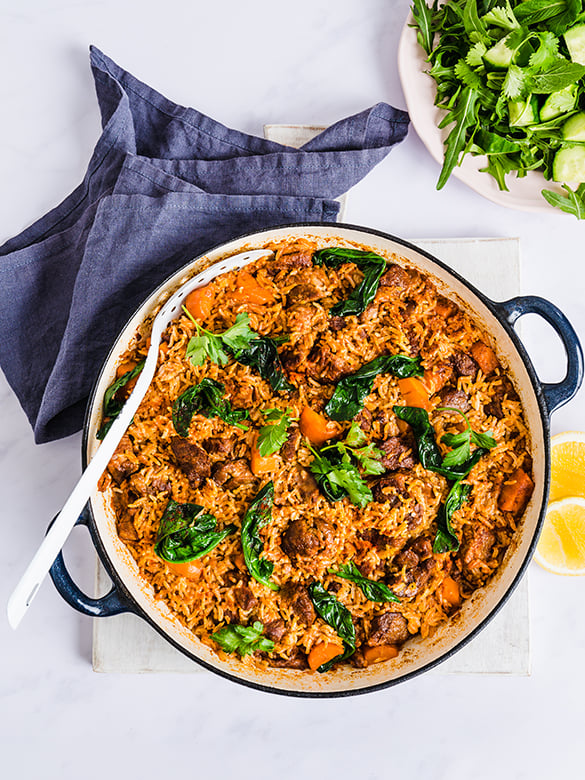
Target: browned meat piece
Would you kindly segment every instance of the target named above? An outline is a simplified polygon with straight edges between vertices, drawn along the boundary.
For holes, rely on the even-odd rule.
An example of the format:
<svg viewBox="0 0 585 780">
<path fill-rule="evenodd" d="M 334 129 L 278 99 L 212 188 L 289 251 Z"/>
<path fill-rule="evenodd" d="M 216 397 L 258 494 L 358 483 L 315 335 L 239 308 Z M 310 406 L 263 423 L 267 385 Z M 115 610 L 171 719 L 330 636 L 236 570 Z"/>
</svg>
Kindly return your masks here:
<svg viewBox="0 0 585 780">
<path fill-rule="evenodd" d="M 345 361 L 333 353 L 326 347 L 315 347 L 311 350 L 307 364 L 306 373 L 310 377 L 321 383 L 334 383 L 350 371 Z"/>
<path fill-rule="evenodd" d="M 142 472 L 137 472 L 130 476 L 129 483 L 130 489 L 139 496 L 148 496 L 157 495 L 160 493 L 165 493 L 169 494 L 171 491 L 171 484 L 167 479 L 161 476 L 153 476 L 148 480 Z"/>
<path fill-rule="evenodd" d="M 419 558 L 417 554 L 411 549 L 407 548 L 399 553 L 396 557 L 395 560 L 398 566 L 403 567 L 407 569 L 411 569 L 417 566 L 419 562 Z"/>
<path fill-rule="evenodd" d="M 336 332 L 341 330 L 345 328 L 347 324 L 346 318 L 342 316 L 331 316 L 329 322 L 331 329 Z"/>
<path fill-rule="evenodd" d="M 374 618 L 371 624 L 369 637 L 367 641 L 367 645 L 374 646 L 385 644 L 401 644 L 407 640 L 410 636 L 407 626 L 407 622 L 401 613 L 388 611 Z"/>
<path fill-rule="evenodd" d="M 409 342 L 410 352 L 410 356 L 417 356 L 420 352 L 420 340 L 419 336 L 414 328 L 408 327 L 406 330 L 406 334 Z"/>
<path fill-rule="evenodd" d="M 478 365 L 472 357 L 462 352 L 455 352 L 451 359 L 455 370 L 458 376 L 476 376 L 478 369 Z"/>
<path fill-rule="evenodd" d="M 336 594 L 340 590 L 342 586 L 340 582 L 335 581 L 330 583 L 327 587 L 327 591 L 331 593 Z"/>
<path fill-rule="evenodd" d="M 117 529 L 118 535 L 122 541 L 139 541 L 140 537 L 135 527 L 133 522 L 129 521 L 119 521 L 117 524 Z"/>
<path fill-rule="evenodd" d="M 502 419 L 504 415 L 502 403 L 506 398 L 511 399 L 516 399 L 517 397 L 512 384 L 507 377 L 502 376 L 500 382 L 492 386 L 492 396 L 490 402 L 484 405 L 483 409 L 485 414 L 495 417 L 497 419 Z"/>
<path fill-rule="evenodd" d="M 432 556 L 432 542 L 426 537 L 422 536 L 412 542 L 396 556 L 395 561 L 399 567 L 405 567 L 409 570 L 417 567 L 422 560 L 426 560 Z"/>
<path fill-rule="evenodd" d="M 305 625 L 310 626 L 316 620 L 316 615 L 312 601 L 307 590 L 304 586 L 289 583 L 283 588 L 282 593 L 283 597 L 289 604 L 293 612 Z"/>
<path fill-rule="evenodd" d="M 404 293 L 411 285 L 413 281 L 413 277 L 410 272 L 396 264 L 389 264 L 386 273 L 381 277 L 380 284 L 381 287 L 393 287 L 397 293 Z"/>
<path fill-rule="evenodd" d="M 300 670 L 308 668 L 308 663 L 306 655 L 299 648 L 294 648 L 291 652 L 290 658 L 282 658 L 270 659 L 270 665 L 279 668 L 285 668 L 298 669 Z"/>
<path fill-rule="evenodd" d="M 291 522 L 282 537 L 282 548 L 289 557 L 313 555 L 320 548 L 320 544 L 318 536 L 305 520 L 298 519 Z"/>
<path fill-rule="evenodd" d="M 211 474 L 211 462 L 206 452 L 199 445 L 191 443 L 188 440 L 178 436 L 173 436 L 170 441 L 171 449 L 181 469 L 185 474 L 193 487 L 197 487 Z"/>
<path fill-rule="evenodd" d="M 295 474 L 294 481 L 303 501 L 307 502 L 318 494 L 318 485 L 312 474 L 304 468 L 297 466 L 295 470 Z"/>
<path fill-rule="evenodd" d="M 402 468 L 406 469 L 411 468 L 416 464 L 416 459 L 413 451 L 416 445 L 413 437 L 406 434 L 401 436 L 392 436 L 382 442 L 378 445 L 379 449 L 384 453 L 380 461 L 387 470 L 392 471 Z"/>
<path fill-rule="evenodd" d="M 287 310 L 287 327 L 289 331 L 302 335 L 306 337 L 301 350 L 304 362 L 318 333 L 326 328 L 327 322 L 325 314 L 312 303 L 298 303 Z M 312 339 L 306 338 L 312 335 Z M 306 343 L 307 339 L 310 343 Z"/>
<path fill-rule="evenodd" d="M 372 427 L 373 414 L 365 407 L 354 417 L 354 421 L 357 422 L 361 429 L 366 433 L 371 431 Z"/>
<path fill-rule="evenodd" d="M 428 388 L 431 394 L 436 393 L 440 390 L 450 381 L 453 376 L 454 370 L 452 364 L 447 361 L 441 361 L 433 366 L 430 372 L 431 380 L 431 386 Z"/>
<path fill-rule="evenodd" d="M 415 504 L 412 510 L 406 517 L 408 524 L 408 530 L 412 532 L 412 531 L 416 530 L 421 523 L 423 518 L 423 508 L 421 504 Z"/>
<path fill-rule="evenodd" d="M 306 268 L 312 266 L 312 255 L 307 252 L 300 252 L 280 256 L 278 261 L 276 271 L 289 270 L 295 268 Z"/>
<path fill-rule="evenodd" d="M 224 609 L 224 620 L 229 624 L 239 624 L 239 618 L 237 614 L 228 609 Z"/>
<path fill-rule="evenodd" d="M 470 409 L 470 403 L 468 395 L 464 391 L 451 387 L 446 387 L 438 393 L 441 400 L 441 406 L 448 407 L 453 407 L 465 413 Z"/>
<path fill-rule="evenodd" d="M 229 490 L 232 490 L 242 485 L 254 482 L 256 478 L 249 468 L 248 462 L 242 458 L 216 464 L 213 470 L 213 481 Z"/>
<path fill-rule="evenodd" d="M 429 558 L 419 563 L 416 567 L 407 571 L 403 582 L 399 580 L 392 586 L 393 591 L 399 596 L 410 598 L 414 597 L 427 583 L 435 571 L 437 564 L 434 558 Z"/>
<path fill-rule="evenodd" d="M 128 434 L 124 434 L 117 448 L 108 465 L 107 469 L 113 478 L 118 484 L 122 483 L 124 479 L 135 472 L 139 469 L 139 464 L 134 454 L 132 446 L 132 442 Z"/>
<path fill-rule="evenodd" d="M 233 591 L 235 600 L 239 607 L 244 611 L 248 611 L 257 606 L 258 601 L 251 590 L 247 585 L 242 585 L 233 589 Z"/>
<path fill-rule="evenodd" d="M 466 570 L 473 570 L 480 563 L 485 563 L 490 557 L 495 540 L 495 534 L 489 529 L 482 525 L 475 525 L 469 536 L 464 542 L 462 551 L 463 565 Z"/>
<path fill-rule="evenodd" d="M 431 540 L 427 537 L 421 536 L 410 544 L 410 548 L 418 555 L 419 559 L 423 560 L 432 557 L 432 544 Z"/>
<path fill-rule="evenodd" d="M 209 454 L 225 456 L 229 456 L 232 454 L 235 443 L 235 438 L 230 436 L 220 436 L 216 437 L 211 437 L 203 440 L 202 445 L 203 447 Z"/>
<path fill-rule="evenodd" d="M 358 318 L 359 324 L 368 324 L 377 318 L 379 310 L 378 305 L 374 303 L 370 303 Z"/>
<path fill-rule="evenodd" d="M 380 503 L 389 503 L 391 508 L 397 506 L 400 502 L 400 496 L 405 496 L 405 476 L 402 474 L 394 474 L 381 477 L 375 484 L 373 488 L 374 499 Z"/>
<path fill-rule="evenodd" d="M 287 306 L 293 306 L 299 304 L 310 303 L 319 300 L 324 294 L 321 288 L 313 284 L 307 283 L 301 283 L 292 288 L 287 295 Z"/>
<path fill-rule="evenodd" d="M 264 629 L 264 634 L 270 639 L 276 642 L 280 641 L 283 637 L 286 632 L 286 628 L 283 620 L 279 618 L 269 622 L 265 624 Z"/>
<path fill-rule="evenodd" d="M 392 538 L 384 534 L 380 533 L 377 529 L 370 528 L 362 531 L 358 531 L 358 537 L 371 544 L 379 550 L 385 550 L 392 542 Z"/>
<path fill-rule="evenodd" d="M 290 462 L 295 458 L 298 444 L 301 436 L 300 429 L 296 426 L 292 426 L 289 430 L 287 439 L 280 449 L 280 454 L 285 461 Z"/>
<path fill-rule="evenodd" d="M 306 349 L 301 348 L 284 350 L 280 355 L 281 361 L 284 368 L 289 371 L 296 371 L 304 364 L 308 356 Z"/>
</svg>

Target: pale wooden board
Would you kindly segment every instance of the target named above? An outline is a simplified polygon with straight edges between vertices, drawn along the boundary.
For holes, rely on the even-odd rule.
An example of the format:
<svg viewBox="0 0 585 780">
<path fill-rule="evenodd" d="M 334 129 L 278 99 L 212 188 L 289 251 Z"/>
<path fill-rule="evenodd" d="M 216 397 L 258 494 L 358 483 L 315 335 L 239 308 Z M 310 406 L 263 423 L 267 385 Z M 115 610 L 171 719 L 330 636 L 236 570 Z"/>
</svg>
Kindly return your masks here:
<svg viewBox="0 0 585 780">
<path fill-rule="evenodd" d="M 530 671 L 528 582 L 526 576 L 507 603 L 489 625 L 469 644 L 450 659 L 441 664 L 433 673 L 467 673 L 528 675 Z M 165 641 L 146 623 L 133 615 L 122 615 L 111 618 L 94 620 L 93 649 L 93 667 L 95 671 L 131 673 L 148 672 L 166 672 L 207 673 Z M 519 243 L 517 239 L 420 239 L 413 242 L 458 271 L 494 300 L 504 300 L 518 294 L 520 287 Z M 103 594 L 109 587 L 109 579 L 98 562 L 96 578 L 96 594 Z"/>
</svg>

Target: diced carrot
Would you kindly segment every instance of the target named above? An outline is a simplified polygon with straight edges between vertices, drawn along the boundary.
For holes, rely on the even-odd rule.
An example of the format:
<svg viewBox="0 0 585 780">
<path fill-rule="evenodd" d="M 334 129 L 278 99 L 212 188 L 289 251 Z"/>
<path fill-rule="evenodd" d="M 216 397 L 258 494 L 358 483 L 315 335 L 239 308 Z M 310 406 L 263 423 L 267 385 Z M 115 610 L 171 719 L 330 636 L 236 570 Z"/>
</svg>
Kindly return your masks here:
<svg viewBox="0 0 585 780">
<path fill-rule="evenodd" d="M 117 367 L 116 374 L 117 378 L 121 377 L 125 374 L 135 369 L 137 365 L 137 361 L 126 361 L 122 363 Z"/>
<path fill-rule="evenodd" d="M 398 656 L 399 652 L 398 648 L 393 645 L 379 645 L 372 647 L 368 647 L 363 650 L 363 657 L 367 665 L 369 665 L 389 660 Z"/>
<path fill-rule="evenodd" d="M 476 341 L 471 348 L 471 354 L 485 376 L 489 375 L 491 373 L 499 366 L 499 362 L 492 348 L 481 341 Z"/>
<path fill-rule="evenodd" d="M 204 564 L 198 559 L 196 559 L 191 561 L 179 563 L 174 563 L 166 562 L 167 567 L 171 570 L 171 572 L 179 576 L 184 576 L 190 578 L 197 578 L 199 575 Z"/>
<path fill-rule="evenodd" d="M 234 558 L 234 564 L 240 571 L 245 572 L 247 571 L 247 567 L 245 561 L 244 555 L 241 553 L 237 553 Z"/>
<path fill-rule="evenodd" d="M 498 505 L 501 510 L 518 514 L 523 511 L 531 496 L 534 489 L 534 483 L 530 476 L 520 467 L 514 471 L 510 477 L 503 485 L 500 492 L 498 500 Z"/>
<path fill-rule="evenodd" d="M 251 458 L 251 470 L 254 475 L 258 476 L 275 471 L 278 467 L 278 458 L 276 454 L 266 456 L 262 456 L 259 451 L 257 445 L 257 440 L 255 440 L 252 447 Z"/>
<path fill-rule="evenodd" d="M 238 274 L 236 280 L 236 291 L 229 296 L 229 300 L 238 304 L 266 304 L 274 301 L 274 295 L 272 290 L 261 286 L 251 274 L 245 270 L 241 270 Z"/>
<path fill-rule="evenodd" d="M 422 378 L 422 382 L 430 396 L 436 393 L 444 387 L 451 377 L 453 373 L 453 369 L 450 363 L 446 362 L 438 363 L 429 369 L 425 369 L 424 374 Z"/>
<path fill-rule="evenodd" d="M 435 311 L 438 316 L 445 318 L 449 316 L 453 313 L 454 309 L 454 304 L 446 298 L 439 297 L 435 306 Z"/>
<path fill-rule="evenodd" d="M 335 422 L 316 412 L 306 405 L 302 411 L 299 420 L 299 426 L 302 433 L 314 445 L 319 446 L 340 433 L 340 427 Z"/>
<path fill-rule="evenodd" d="M 432 408 L 429 399 L 429 395 L 421 379 L 414 377 L 403 378 L 398 380 L 399 389 L 407 405 L 409 406 L 422 408 L 428 411 Z"/>
<path fill-rule="evenodd" d="M 459 587 L 456 581 L 452 578 L 448 576 L 443 581 L 441 588 L 441 593 L 444 599 L 452 606 L 459 606 L 461 601 Z"/>
<path fill-rule="evenodd" d="M 195 320 L 203 320 L 208 317 L 212 310 L 215 298 L 215 292 L 211 284 L 209 284 L 192 291 L 185 300 L 184 305 Z"/>
<path fill-rule="evenodd" d="M 323 642 L 314 646 L 309 653 L 308 657 L 308 661 L 310 669 L 315 671 L 322 665 L 330 661 L 344 652 L 343 645 L 337 643 Z"/>
</svg>

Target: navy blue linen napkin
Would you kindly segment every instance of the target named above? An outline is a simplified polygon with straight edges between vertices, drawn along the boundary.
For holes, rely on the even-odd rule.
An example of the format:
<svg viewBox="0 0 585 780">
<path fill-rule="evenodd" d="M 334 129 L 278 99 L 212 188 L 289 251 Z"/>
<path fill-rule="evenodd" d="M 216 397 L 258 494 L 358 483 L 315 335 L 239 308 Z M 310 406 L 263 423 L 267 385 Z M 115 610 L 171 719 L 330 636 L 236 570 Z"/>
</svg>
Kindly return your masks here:
<svg viewBox="0 0 585 780">
<path fill-rule="evenodd" d="M 81 185 L 62 203 L 0 249 L 0 364 L 33 427 L 37 444 L 70 435 L 81 427 L 88 394 L 112 343 L 125 321 L 151 290 L 190 259 L 240 234 L 286 223 L 335 220 L 340 206 L 335 199 L 367 174 L 408 133 L 408 114 L 383 103 L 333 125 L 298 150 L 233 130 L 191 108 L 175 104 L 128 73 L 94 47 L 89 52 L 104 127 Z"/>
</svg>

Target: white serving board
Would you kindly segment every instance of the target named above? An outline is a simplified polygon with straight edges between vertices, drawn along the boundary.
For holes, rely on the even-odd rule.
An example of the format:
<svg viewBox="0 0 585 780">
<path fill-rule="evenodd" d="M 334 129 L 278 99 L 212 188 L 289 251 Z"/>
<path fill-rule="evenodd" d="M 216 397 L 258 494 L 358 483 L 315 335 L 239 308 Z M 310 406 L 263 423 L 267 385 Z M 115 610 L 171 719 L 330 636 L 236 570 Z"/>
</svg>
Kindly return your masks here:
<svg viewBox="0 0 585 780">
<path fill-rule="evenodd" d="M 478 636 L 451 658 L 439 665 L 432 673 L 457 673 L 530 675 L 528 582 L 526 575 L 510 599 L 493 620 Z M 159 672 L 208 673 L 161 638 L 147 623 L 133 615 L 120 615 L 106 619 L 94 618 L 93 647 L 93 669 L 98 672 L 136 673 Z M 517 239 L 464 239 L 419 239 L 413 242 L 459 272 L 486 294 L 496 300 L 504 300 L 518 294 L 520 289 L 520 269 L 519 244 Z M 98 560 L 96 575 L 96 594 L 104 594 L 109 587 L 109 579 Z"/>
</svg>

